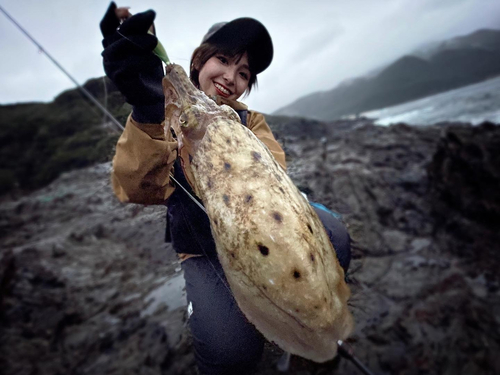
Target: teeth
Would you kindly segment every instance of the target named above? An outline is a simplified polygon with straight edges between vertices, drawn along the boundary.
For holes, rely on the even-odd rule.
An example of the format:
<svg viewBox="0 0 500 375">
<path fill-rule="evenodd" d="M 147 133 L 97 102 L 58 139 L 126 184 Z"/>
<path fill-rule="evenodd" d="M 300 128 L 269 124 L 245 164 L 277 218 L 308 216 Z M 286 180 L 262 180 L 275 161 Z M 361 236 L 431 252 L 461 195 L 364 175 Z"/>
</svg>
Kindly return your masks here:
<svg viewBox="0 0 500 375">
<path fill-rule="evenodd" d="M 230 91 L 225 88 L 219 84 L 217 83 L 215 83 L 216 88 L 222 92 L 227 95 L 230 95 Z"/>
</svg>

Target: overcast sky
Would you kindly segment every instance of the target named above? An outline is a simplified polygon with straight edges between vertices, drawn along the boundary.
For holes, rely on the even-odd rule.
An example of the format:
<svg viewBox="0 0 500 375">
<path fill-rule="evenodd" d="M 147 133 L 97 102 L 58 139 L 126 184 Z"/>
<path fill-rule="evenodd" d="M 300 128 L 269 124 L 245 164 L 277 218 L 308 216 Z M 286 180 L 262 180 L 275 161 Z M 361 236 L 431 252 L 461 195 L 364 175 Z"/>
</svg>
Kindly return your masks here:
<svg viewBox="0 0 500 375">
<path fill-rule="evenodd" d="M 309 93 L 332 88 L 345 79 L 361 75 L 386 64 L 426 43 L 466 34 L 481 28 L 500 28 L 500 0 L 323 0 L 319 1 L 271 0 L 231 0 L 227 1 L 193 0 L 134 1 L 117 2 L 118 6 L 130 6 L 133 14 L 152 8 L 157 12 L 156 23 L 157 34 L 168 52 L 170 59 L 187 69 L 192 51 L 198 46 L 204 34 L 212 24 L 245 16 L 257 18 L 267 27 L 273 39 L 275 53 L 272 65 L 259 76 L 259 87 L 243 100 L 251 108 L 268 114 Z M 100 54 L 102 50 L 99 23 L 110 1 L 100 0 L 0 0 L 0 4 L 51 54 L 81 83 L 104 74 Z M 0 103 L 35 101 L 50 101 L 64 90 L 74 86 L 4 15 L 0 13 Z"/>
</svg>

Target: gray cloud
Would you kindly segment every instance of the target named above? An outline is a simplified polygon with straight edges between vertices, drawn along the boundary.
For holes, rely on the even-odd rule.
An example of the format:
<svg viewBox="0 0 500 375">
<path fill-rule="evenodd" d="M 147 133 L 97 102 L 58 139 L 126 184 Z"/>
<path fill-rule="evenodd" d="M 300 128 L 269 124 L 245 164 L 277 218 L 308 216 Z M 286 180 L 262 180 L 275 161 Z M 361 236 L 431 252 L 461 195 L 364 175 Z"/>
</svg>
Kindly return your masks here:
<svg viewBox="0 0 500 375">
<path fill-rule="evenodd" d="M 290 40 L 290 42 L 298 45 L 293 58 L 294 61 L 302 61 L 311 58 L 311 57 L 322 53 L 322 51 L 329 48 L 331 44 L 335 42 L 343 34 L 343 30 L 340 25 L 334 24 L 333 26 L 329 25 L 326 27 L 318 27 L 311 30 L 304 30 L 304 36 L 298 40 Z"/>
<path fill-rule="evenodd" d="M 244 100 L 251 108 L 269 113 L 300 97 L 316 91 L 330 89 L 345 79 L 357 76 L 384 65 L 426 43 L 468 33 L 480 28 L 500 28 L 500 2 L 496 0 L 422 1 L 408 0 L 323 0 L 314 1 L 256 0 L 252 2 L 237 0 L 210 1 L 188 0 L 179 2 L 134 0 L 120 5 L 130 5 L 134 13 L 151 8 L 157 11 L 157 31 L 171 58 L 187 69 L 191 53 L 212 23 L 244 16 L 255 17 L 264 23 L 272 35 L 275 48 L 275 58 L 270 68 L 259 76 L 259 88 Z M 2 5 L 23 25 L 82 83 L 91 78 L 103 75 L 101 56 L 102 47 L 98 24 L 109 3 L 102 0 L 75 1 L 49 0 L 43 2 L 32 0 L 3 0 Z M 73 86 L 4 16 L 0 15 L 0 47 L 2 54 L 0 65 L 0 103 L 37 100 L 49 101 L 63 90 Z"/>
</svg>

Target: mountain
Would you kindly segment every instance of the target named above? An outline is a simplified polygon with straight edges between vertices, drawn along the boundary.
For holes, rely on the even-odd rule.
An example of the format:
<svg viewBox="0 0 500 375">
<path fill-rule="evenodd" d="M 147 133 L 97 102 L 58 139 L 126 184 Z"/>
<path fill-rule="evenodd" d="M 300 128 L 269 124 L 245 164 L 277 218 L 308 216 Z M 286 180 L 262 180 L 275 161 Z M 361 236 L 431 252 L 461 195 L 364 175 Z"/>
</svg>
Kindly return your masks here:
<svg viewBox="0 0 500 375">
<path fill-rule="evenodd" d="M 457 37 L 444 41 L 430 43 L 419 48 L 411 54 L 425 59 L 429 59 L 436 54 L 443 51 L 453 49 L 468 48 L 472 47 L 494 51 L 500 50 L 500 39 L 498 36 L 499 30 L 482 29 L 474 32 L 468 35 Z"/>
<path fill-rule="evenodd" d="M 331 90 L 309 94 L 274 112 L 277 115 L 296 116 L 307 117 L 327 121 L 336 119 L 346 115 L 355 115 L 366 111 L 398 104 L 481 81 L 500 74 L 500 30 L 480 30 L 471 34 L 441 42 L 412 55 L 407 55 L 400 58 L 374 75 L 355 79 L 340 85 Z"/>
</svg>

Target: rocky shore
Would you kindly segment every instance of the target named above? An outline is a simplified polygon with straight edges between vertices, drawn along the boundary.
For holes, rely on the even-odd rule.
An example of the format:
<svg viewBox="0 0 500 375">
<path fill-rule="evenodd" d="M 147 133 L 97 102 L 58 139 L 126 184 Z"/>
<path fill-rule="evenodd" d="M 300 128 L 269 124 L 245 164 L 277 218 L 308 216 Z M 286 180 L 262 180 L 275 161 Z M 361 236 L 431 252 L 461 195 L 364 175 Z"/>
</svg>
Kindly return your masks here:
<svg viewBox="0 0 500 375">
<path fill-rule="evenodd" d="M 500 277 L 498 273 L 500 242 L 500 126 L 491 124 L 476 126 L 445 123 L 427 127 L 418 127 L 401 124 L 389 127 L 373 126 L 369 120 L 343 121 L 328 124 L 312 121 L 268 116 L 268 120 L 287 151 L 290 177 L 311 199 L 324 204 L 341 214 L 353 239 L 353 259 L 349 276 L 353 293 L 351 306 L 356 322 L 355 332 L 349 340 L 360 360 L 375 373 L 414 374 L 500 374 Z M 110 162 L 67 173 L 45 188 L 23 196 L 3 198 L 0 204 L 0 365 L 3 374 L 196 374 L 189 333 L 186 327 L 185 302 L 182 273 L 172 249 L 163 242 L 165 207 L 120 204 L 114 197 L 109 182 Z M 360 374 L 353 364 L 341 358 L 319 365 L 293 356 L 289 374 Z M 268 343 L 258 374 L 278 374 L 274 364 L 282 353 L 278 348 Z"/>
</svg>

